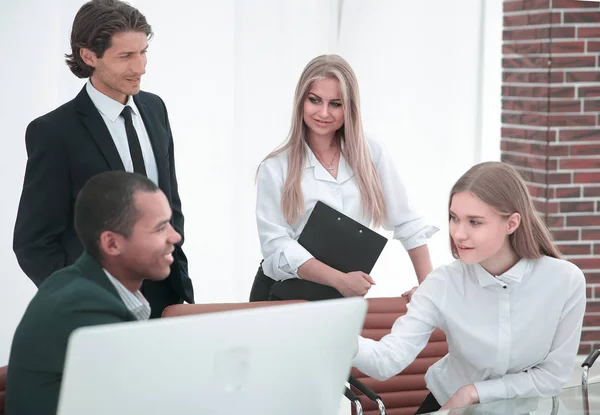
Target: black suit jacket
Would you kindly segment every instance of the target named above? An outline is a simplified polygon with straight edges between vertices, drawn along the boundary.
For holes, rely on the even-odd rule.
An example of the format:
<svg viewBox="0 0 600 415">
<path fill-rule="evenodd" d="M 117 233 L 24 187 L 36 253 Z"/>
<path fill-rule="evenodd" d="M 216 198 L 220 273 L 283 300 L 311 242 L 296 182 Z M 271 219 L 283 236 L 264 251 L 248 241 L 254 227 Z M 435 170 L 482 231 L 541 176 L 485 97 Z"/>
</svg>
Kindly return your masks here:
<svg viewBox="0 0 600 415">
<path fill-rule="evenodd" d="M 13 248 L 20 266 L 32 281 L 38 286 L 53 272 L 71 264 L 82 254 L 83 249 L 74 229 L 74 203 L 81 188 L 93 175 L 110 170 L 125 170 L 122 161 L 112 138 L 100 114 L 89 97 L 84 86 L 80 93 L 72 100 L 53 111 L 31 122 L 26 130 L 26 144 L 28 157 L 23 188 L 14 233 Z M 173 262 L 167 283 L 180 298 L 173 300 L 171 295 L 170 303 L 185 301 L 193 302 L 193 287 L 188 275 L 187 259 L 181 248 L 184 234 L 184 218 L 178 191 L 174 160 L 173 141 L 165 103 L 156 95 L 141 91 L 134 98 L 149 136 L 157 163 L 159 186 L 169 200 L 173 211 L 172 224 L 176 231 L 181 234 L 182 240 L 175 249 Z"/>
</svg>

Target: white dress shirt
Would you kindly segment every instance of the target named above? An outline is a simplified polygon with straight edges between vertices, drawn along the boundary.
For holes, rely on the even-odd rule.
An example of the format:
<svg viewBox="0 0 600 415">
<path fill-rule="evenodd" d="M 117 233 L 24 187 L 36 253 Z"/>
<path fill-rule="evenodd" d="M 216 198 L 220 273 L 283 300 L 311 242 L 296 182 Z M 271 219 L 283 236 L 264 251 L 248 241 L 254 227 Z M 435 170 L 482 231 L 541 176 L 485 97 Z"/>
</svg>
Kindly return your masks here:
<svg viewBox="0 0 600 415">
<path fill-rule="evenodd" d="M 354 361 L 355 367 L 369 376 L 382 380 L 394 376 L 405 369 L 425 346 L 435 326 L 441 328 L 446 335 L 449 351 L 447 355 L 428 369 L 425 378 L 428 388 L 442 406 L 461 386 L 475 384 L 481 403 L 517 397 L 544 397 L 557 395 L 570 377 L 578 349 L 586 301 L 585 276 L 573 263 L 549 257 L 537 259 L 523 259 L 502 275 L 494 277 L 479 264 L 467 265 L 458 260 L 433 271 L 417 289 L 408 305 L 407 314 L 397 319 L 390 334 L 377 341 L 359 337 L 359 349 Z"/>
<path fill-rule="evenodd" d="M 88 81 L 85 88 L 90 98 L 102 117 L 106 125 L 116 147 L 126 172 L 134 172 L 134 171 L 127 138 L 124 118 L 120 116 L 125 106 L 100 92 Z M 132 119 L 140 144 L 145 166 L 147 177 L 158 186 L 158 174 L 157 165 L 148 133 L 145 127 L 138 108 L 136 106 L 132 96 L 129 95 L 127 105 L 132 108 Z"/>
<path fill-rule="evenodd" d="M 119 281 L 114 277 L 105 269 L 104 270 L 106 275 L 115 288 L 121 299 L 123 301 L 127 308 L 139 321 L 148 320 L 151 314 L 151 308 L 148 302 L 139 290 L 134 293 L 130 291 Z"/>
<path fill-rule="evenodd" d="M 337 179 L 332 176 L 321 164 L 306 144 L 307 159 L 302 174 L 301 184 L 304 200 L 304 210 L 295 224 L 291 226 L 285 221 L 281 207 L 282 192 L 288 169 L 287 153 L 283 153 L 264 161 L 259 167 L 257 179 L 257 202 L 256 213 L 258 230 L 263 258 L 262 268 L 265 275 L 275 280 L 285 280 L 291 278 L 298 278 L 297 270 L 304 263 L 314 257 L 304 248 L 297 241 L 317 201 L 321 201 L 342 213 L 366 226 L 372 224 L 370 212 L 363 213 L 360 193 L 352 170 L 341 153 L 339 162 Z M 427 240 L 439 229 L 428 225 L 425 221 L 413 208 L 408 199 L 406 190 L 387 151 L 382 143 L 368 138 L 368 145 L 372 159 L 379 173 L 386 204 L 385 220 L 382 227 L 387 230 L 393 230 L 395 239 L 400 240 L 405 248 L 409 250 L 427 244 Z"/>
</svg>

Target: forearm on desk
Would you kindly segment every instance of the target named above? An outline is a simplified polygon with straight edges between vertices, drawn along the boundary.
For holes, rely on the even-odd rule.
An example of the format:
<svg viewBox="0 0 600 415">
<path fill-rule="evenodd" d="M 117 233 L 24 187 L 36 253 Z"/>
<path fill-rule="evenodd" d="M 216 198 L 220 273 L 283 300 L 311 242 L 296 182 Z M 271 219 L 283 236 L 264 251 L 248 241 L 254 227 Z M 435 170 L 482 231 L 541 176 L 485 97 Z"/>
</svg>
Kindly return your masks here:
<svg viewBox="0 0 600 415">
<path fill-rule="evenodd" d="M 433 270 L 429 250 L 427 245 L 423 245 L 416 248 L 407 251 L 413 265 L 419 284 L 421 284 L 427 275 Z"/>
</svg>

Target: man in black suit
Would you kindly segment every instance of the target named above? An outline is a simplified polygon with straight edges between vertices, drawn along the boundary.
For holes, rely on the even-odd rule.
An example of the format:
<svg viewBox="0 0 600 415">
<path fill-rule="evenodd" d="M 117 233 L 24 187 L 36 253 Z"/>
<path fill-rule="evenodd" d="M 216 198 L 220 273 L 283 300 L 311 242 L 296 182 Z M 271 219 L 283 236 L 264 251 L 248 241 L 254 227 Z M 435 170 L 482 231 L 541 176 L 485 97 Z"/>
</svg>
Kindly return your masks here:
<svg viewBox="0 0 600 415">
<path fill-rule="evenodd" d="M 165 193 L 173 211 L 172 226 L 183 238 L 184 224 L 175 171 L 173 141 L 166 108 L 160 97 L 140 90 L 141 77 L 145 72 L 147 47 L 153 31 L 142 13 L 128 4 L 118 0 L 92 0 L 82 6 L 74 19 L 71 36 L 72 53 L 66 56 L 67 65 L 78 78 L 90 78 L 79 94 L 71 101 L 30 123 L 26 131 L 27 165 L 14 233 L 13 248 L 21 268 L 38 287 L 54 271 L 74 263 L 83 251 L 74 228 L 73 217 L 74 203 L 79 191 L 91 176 L 107 170 L 124 170 L 145 175 Z M 187 259 L 181 248 L 182 240 L 176 247 L 169 277 L 163 281 L 145 281 L 141 290 L 152 307 L 152 317 L 159 317 L 166 306 L 183 302 L 193 302 L 193 287 L 188 275 Z"/>
</svg>

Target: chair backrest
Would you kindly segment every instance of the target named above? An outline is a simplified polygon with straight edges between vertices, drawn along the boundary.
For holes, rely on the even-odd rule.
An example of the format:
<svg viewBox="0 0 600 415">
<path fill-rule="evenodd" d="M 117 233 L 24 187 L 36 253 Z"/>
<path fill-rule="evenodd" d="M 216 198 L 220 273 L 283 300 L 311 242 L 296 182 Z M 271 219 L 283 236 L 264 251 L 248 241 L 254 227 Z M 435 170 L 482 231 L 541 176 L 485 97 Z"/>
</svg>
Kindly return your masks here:
<svg viewBox="0 0 600 415">
<path fill-rule="evenodd" d="M 289 301 L 268 301 L 245 303 L 223 303 L 201 304 L 178 304 L 169 306 L 165 308 L 162 314 L 162 318 L 199 314 L 236 310 L 249 309 L 254 308 L 289 304 L 303 302 L 299 300 L 291 300 Z"/>
<path fill-rule="evenodd" d="M 5 367 L 0 367 L 0 415 L 3 415 L 5 412 L 5 398 L 6 386 L 7 370 L 7 366 L 3 366 Z"/>
<path fill-rule="evenodd" d="M 400 374 L 383 382 L 370 378 L 353 368 L 352 375 L 380 395 L 385 406 L 388 414 L 401 415 L 413 415 L 429 392 L 426 388 L 424 376 L 429 367 L 447 354 L 448 349 L 444 333 L 437 328 L 433 333 L 425 349 L 420 353 L 415 361 Z M 406 299 L 401 297 L 377 298 L 368 299 L 368 311 L 362 333 L 363 337 L 378 340 L 390 332 L 393 324 L 398 317 L 406 313 Z M 360 397 L 365 415 L 371 415 L 380 414 L 376 404 L 371 401 L 354 389 L 355 393 Z"/>
</svg>

